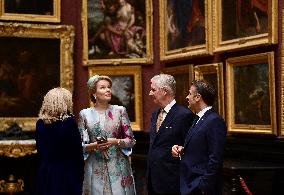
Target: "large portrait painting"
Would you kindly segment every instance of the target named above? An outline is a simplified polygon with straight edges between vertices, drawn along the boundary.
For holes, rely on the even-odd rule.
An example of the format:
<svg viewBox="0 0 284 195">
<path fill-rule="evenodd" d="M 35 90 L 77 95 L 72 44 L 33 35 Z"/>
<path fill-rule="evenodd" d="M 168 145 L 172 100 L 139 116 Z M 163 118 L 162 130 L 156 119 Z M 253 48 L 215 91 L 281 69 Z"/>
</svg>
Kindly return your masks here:
<svg viewBox="0 0 284 195">
<path fill-rule="evenodd" d="M 162 70 L 163 73 L 171 75 L 175 78 L 176 82 L 176 96 L 175 98 L 177 102 L 185 107 L 188 107 L 188 102 L 186 99 L 186 97 L 188 94 L 190 84 L 194 77 L 193 66 L 194 65 L 181 65 L 183 66 L 167 67 L 163 69 Z"/>
<path fill-rule="evenodd" d="M 51 89 L 59 86 L 64 87 L 72 91 L 73 89 L 73 62 L 72 57 L 74 37 L 74 32 L 73 27 L 69 26 L 40 25 L 30 24 L 0 23 L 0 131 L 5 130 L 15 123 L 24 130 L 35 130 L 35 125 L 38 114 L 44 95 Z"/>
<path fill-rule="evenodd" d="M 83 61 L 84 65 L 105 64 L 130 64 L 128 63 L 144 64 L 151 63 L 153 59 L 152 55 L 152 4 L 151 0 L 83 0 L 82 23 L 83 21 Z"/>
<path fill-rule="evenodd" d="M 278 15 L 278 0 L 216 0 L 214 6 L 214 10 L 216 10 L 214 17 L 215 24 L 214 25 L 214 52 L 245 48 L 260 45 L 265 45 L 277 43 L 278 29 L 277 31 Z"/>
<path fill-rule="evenodd" d="M 160 44 L 160 49 L 161 59 L 164 60 L 176 59 L 185 57 L 189 57 L 199 55 L 207 55 L 212 53 L 212 38 L 211 34 L 212 30 L 212 20 L 211 22 L 212 15 L 211 0 L 160 0 L 160 35 L 161 39 Z"/>
<path fill-rule="evenodd" d="M 143 123 L 142 114 L 142 97 L 141 66 L 125 66 L 111 67 L 113 68 L 107 67 L 101 67 L 97 66 L 93 67 L 89 66 L 89 75 L 90 77 L 97 74 L 100 75 L 105 75 L 109 76 L 112 80 L 112 94 L 111 105 L 118 105 L 123 106 L 126 108 L 131 124 L 132 129 L 138 131 L 142 130 L 142 121 Z"/>
<path fill-rule="evenodd" d="M 268 53 L 264 53 L 246 56 L 231 58 L 227 59 L 227 89 L 228 93 L 227 98 L 228 117 L 227 117 L 229 125 L 229 132 L 259 133 L 270 134 L 275 134 L 277 131 L 276 122 L 275 99 L 274 67 L 274 56 L 272 51 Z"/>
<path fill-rule="evenodd" d="M 61 0 L 0 0 L 1 7 L 0 8 L 0 19 L 3 20 L 10 20 L 27 21 L 48 22 L 60 22 L 60 8 Z"/>
<path fill-rule="evenodd" d="M 194 78 L 197 79 L 203 79 L 213 85 L 213 86 L 216 90 L 217 97 L 213 105 L 214 110 L 218 112 L 224 118 L 225 118 L 224 111 L 224 91 L 223 72 L 223 64 L 221 63 L 215 63 L 213 64 L 208 64 L 198 65 L 194 66 Z"/>
</svg>

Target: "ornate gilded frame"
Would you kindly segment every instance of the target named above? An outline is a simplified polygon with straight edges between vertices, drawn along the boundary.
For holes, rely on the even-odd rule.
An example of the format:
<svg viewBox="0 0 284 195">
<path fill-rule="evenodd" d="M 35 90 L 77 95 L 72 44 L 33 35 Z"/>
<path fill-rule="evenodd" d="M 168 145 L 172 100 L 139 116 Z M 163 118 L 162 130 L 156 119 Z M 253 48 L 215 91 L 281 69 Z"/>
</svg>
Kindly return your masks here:
<svg viewBox="0 0 284 195">
<path fill-rule="evenodd" d="M 12 21 L 10 20 L 21 21 L 42 22 L 48 22 L 59 23 L 61 20 L 61 0 L 53 0 L 53 6 L 52 4 L 53 9 L 53 13 L 41 14 L 37 14 L 19 13 L 10 13 L 6 11 L 5 10 L 5 0 L 0 0 L 0 20 L 7 20 Z M 42 0 L 37 0 L 40 1 Z M 8 1 L 10 0 L 6 0 Z"/>
<path fill-rule="evenodd" d="M 58 50 L 60 51 L 60 57 L 58 66 L 60 66 L 60 72 L 58 72 L 60 86 L 65 88 L 73 92 L 73 51 L 74 37 L 75 35 L 73 26 L 61 25 L 34 24 L 7 23 L 0 23 L 0 38 L 11 38 L 30 39 L 31 41 L 37 38 L 43 39 L 48 41 L 53 39 L 60 41 Z M 35 126 L 37 118 L 37 116 L 32 117 L 0 117 L 0 131 L 7 129 L 11 124 L 16 123 L 24 130 L 29 131 L 35 130 Z M 36 51 L 42 52 L 42 47 Z M 44 51 L 47 52 L 54 52 L 52 51 Z"/>
<path fill-rule="evenodd" d="M 194 76 L 193 66 L 191 63 L 190 65 L 186 65 L 171 67 L 166 67 L 162 69 L 162 73 L 169 74 L 173 76 L 175 78 L 176 82 L 176 102 L 186 107 L 188 107 L 188 103 L 186 99 L 186 97 L 188 94 L 190 83 L 193 80 Z"/>
<path fill-rule="evenodd" d="M 212 0 L 205 0 L 204 3 L 204 30 L 204 43 L 200 44 L 196 43 L 192 45 L 189 44 L 185 46 L 181 46 L 176 48 L 170 49 L 170 41 L 168 40 L 169 32 L 168 28 L 169 24 L 169 18 L 168 14 L 170 7 L 168 4 L 168 0 L 159 0 L 160 20 L 160 52 L 161 60 L 171 60 L 183 58 L 188 58 L 198 56 L 211 55 L 212 53 L 212 20 L 211 22 L 212 16 Z M 172 13 L 173 12 L 178 10 L 171 9 Z M 190 13 L 186 13 L 187 15 L 192 14 Z M 194 41 L 194 38 L 190 39 Z M 181 32 L 177 34 L 182 34 Z M 175 41 L 171 41 L 174 43 Z"/>
<path fill-rule="evenodd" d="M 281 81 L 280 85 L 281 89 L 281 93 L 280 112 L 280 127 L 281 125 L 280 134 L 282 136 L 284 136 L 284 47 L 282 42 L 281 49 L 281 70 L 280 68 L 281 76 L 280 74 Z M 282 40 L 284 40 L 284 9 L 282 9 Z"/>
<path fill-rule="evenodd" d="M 143 56 L 135 57 L 130 57 L 124 56 L 120 57 L 116 56 L 112 58 L 113 57 L 100 57 L 99 55 L 95 58 L 90 58 L 89 52 L 93 50 L 94 51 L 98 51 L 95 45 L 92 49 L 89 43 L 91 39 L 89 35 L 89 21 L 91 22 L 90 18 L 93 14 L 95 18 L 101 20 L 99 24 L 103 24 L 104 16 L 96 13 L 89 13 L 90 8 L 88 2 L 89 0 L 83 0 L 82 3 L 82 16 L 81 14 L 83 33 L 83 65 L 96 65 L 101 64 L 108 65 L 116 65 L 139 64 L 149 64 L 153 62 L 153 43 L 152 41 L 153 37 L 152 33 L 153 29 L 153 17 L 152 0 L 144 0 L 144 5 L 139 7 L 145 7 L 144 13 L 141 14 L 142 15 L 144 14 L 145 17 L 139 16 L 145 20 L 141 23 L 145 31 L 145 37 L 143 41 L 143 50 L 145 50 Z M 92 6 L 97 8 L 98 10 L 100 5 L 96 6 Z M 98 46 L 101 46 L 101 43 L 97 43 Z M 137 24 L 138 28 L 142 26 Z M 99 30 L 95 31 L 96 34 Z M 136 18 L 137 22 L 139 20 Z M 134 27 L 136 24 L 134 22 Z M 94 45 L 96 43 L 94 40 Z"/>
<path fill-rule="evenodd" d="M 276 106 L 275 99 L 274 61 L 274 52 L 266 52 L 268 53 L 263 53 L 245 56 L 230 58 L 226 61 L 227 68 L 226 72 L 227 78 L 226 83 L 227 95 L 226 93 L 227 101 L 227 119 L 229 132 L 234 133 L 268 134 L 277 134 L 276 114 L 275 107 Z"/>
<path fill-rule="evenodd" d="M 253 27 L 249 26 L 247 27 L 247 31 L 242 32 L 240 31 L 241 27 L 235 27 L 242 25 L 243 27 L 249 18 L 245 18 L 244 22 L 238 22 L 237 15 L 237 5 L 235 0 L 215 0 L 213 7 L 213 24 L 214 22 L 213 29 L 213 52 L 220 52 L 224 51 L 241 49 L 259 46 L 260 45 L 265 45 L 276 44 L 278 41 L 278 0 L 268 0 L 267 14 L 267 18 L 264 19 L 267 20 L 267 25 L 268 26 L 264 25 L 266 29 L 262 32 L 261 28 L 255 27 L 255 32 L 252 31 Z M 222 15 L 224 10 L 227 10 L 227 12 L 232 13 L 232 17 L 227 14 L 225 18 L 228 20 L 226 25 Z M 225 29 L 230 29 L 232 32 L 225 35 Z M 222 8 L 225 1 L 229 5 L 224 9 Z M 229 10 L 229 8 L 233 8 L 235 4 L 235 10 Z M 231 24 L 233 26 L 227 26 Z M 233 33 L 237 33 L 234 36 Z M 236 17 L 234 20 L 233 16 Z M 244 2 L 243 0 L 239 2 Z M 235 28 L 237 29 L 231 29 Z"/>
<path fill-rule="evenodd" d="M 100 75 L 107 75 L 113 80 L 112 93 L 113 94 L 112 101 L 116 95 L 117 99 L 125 97 L 132 101 L 126 101 L 124 106 L 121 100 L 119 105 L 126 107 L 131 123 L 132 129 L 136 131 L 141 131 L 143 127 L 142 125 L 143 121 L 142 108 L 142 89 L 141 66 L 121 66 L 111 67 L 107 66 L 103 67 L 99 66 L 89 66 L 88 69 L 90 77 L 97 74 Z M 127 93 L 121 93 L 119 97 L 117 92 L 122 91 L 122 87 L 126 87 L 129 83 L 131 85 L 130 90 L 124 91 Z M 115 81 L 121 81 L 124 83 L 119 83 Z M 126 82 L 123 81 L 123 78 L 126 78 Z M 129 91 L 132 94 L 129 97 Z M 132 103 L 133 96 L 135 98 Z M 133 120 L 130 119 L 133 118 Z"/>
<path fill-rule="evenodd" d="M 194 66 L 194 78 L 197 79 L 203 79 L 209 81 L 207 82 L 212 82 L 212 84 L 215 88 L 217 91 L 217 98 L 216 105 L 214 105 L 216 110 L 219 114 L 225 118 L 224 103 L 224 90 L 223 71 L 223 64 L 221 63 L 214 63 L 210 64 L 206 64 L 198 65 Z"/>
</svg>

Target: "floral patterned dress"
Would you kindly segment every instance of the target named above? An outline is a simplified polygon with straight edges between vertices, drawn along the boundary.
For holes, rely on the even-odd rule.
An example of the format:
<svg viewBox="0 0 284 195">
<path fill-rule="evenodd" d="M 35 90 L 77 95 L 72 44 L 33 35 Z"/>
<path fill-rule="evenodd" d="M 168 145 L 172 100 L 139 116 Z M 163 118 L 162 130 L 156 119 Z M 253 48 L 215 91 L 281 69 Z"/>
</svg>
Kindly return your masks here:
<svg viewBox="0 0 284 195">
<path fill-rule="evenodd" d="M 123 151 L 126 149 L 130 150 L 135 145 L 135 141 L 126 110 L 123 106 L 110 105 L 106 112 L 102 113 L 98 112 L 95 108 L 91 108 L 83 109 L 80 113 L 79 123 L 78 123 L 82 138 L 84 143 L 91 143 L 96 141 L 96 137 L 101 136 L 109 138 L 116 138 L 121 139 L 119 146 L 116 145 L 109 148 L 106 155 L 99 151 L 90 152 L 86 155 L 85 166 L 85 171 L 83 189 L 83 195 L 101 195 L 105 194 L 110 195 L 132 195 L 136 194 L 135 187 L 131 165 L 129 161 L 129 157 Z"/>
</svg>

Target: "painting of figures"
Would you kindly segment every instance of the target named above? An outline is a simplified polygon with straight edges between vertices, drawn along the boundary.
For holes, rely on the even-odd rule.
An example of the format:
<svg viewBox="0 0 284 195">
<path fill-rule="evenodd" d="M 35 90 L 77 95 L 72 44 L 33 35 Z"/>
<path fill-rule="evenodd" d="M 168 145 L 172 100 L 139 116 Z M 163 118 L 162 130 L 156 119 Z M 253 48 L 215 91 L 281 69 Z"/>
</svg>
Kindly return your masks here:
<svg viewBox="0 0 284 195">
<path fill-rule="evenodd" d="M 223 6 L 222 12 L 223 24 L 223 31 L 222 41 L 243 37 L 251 36 L 259 34 L 268 33 L 268 0 L 222 0 Z"/>
<path fill-rule="evenodd" d="M 167 27 L 168 35 L 167 33 L 168 45 L 168 50 L 178 49 L 185 47 L 198 45 L 205 44 L 205 0 L 167 0 Z"/>
<path fill-rule="evenodd" d="M 174 60 L 178 59 L 191 57 L 199 55 L 212 55 L 212 8 L 212 2 L 208 0 L 160 0 L 160 35 L 161 39 L 160 44 L 160 52 L 162 60 Z"/>
<path fill-rule="evenodd" d="M 86 6 L 83 2 L 83 9 L 85 9 L 86 16 L 84 22 L 84 34 L 87 38 L 84 38 L 85 50 L 85 55 L 87 59 L 92 61 L 89 63 L 96 63 L 97 60 L 112 59 L 121 59 L 125 60 L 130 59 L 138 60 L 144 59 L 148 56 L 149 50 L 147 45 L 151 37 L 148 30 L 149 24 L 148 18 L 146 17 L 147 1 L 143 0 L 86 0 Z M 102 63 L 109 63 L 109 60 Z"/>
</svg>

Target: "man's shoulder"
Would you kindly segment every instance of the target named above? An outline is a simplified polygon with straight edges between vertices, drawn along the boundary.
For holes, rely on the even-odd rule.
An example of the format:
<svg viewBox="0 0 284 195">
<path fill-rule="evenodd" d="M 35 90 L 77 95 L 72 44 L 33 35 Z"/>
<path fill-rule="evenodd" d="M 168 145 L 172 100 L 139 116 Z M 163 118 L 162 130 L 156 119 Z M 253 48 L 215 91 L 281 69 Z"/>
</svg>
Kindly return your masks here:
<svg viewBox="0 0 284 195">
<path fill-rule="evenodd" d="M 177 103 L 173 106 L 176 106 L 176 111 L 177 111 L 181 113 L 189 114 L 193 114 L 191 110 L 189 108 L 185 107 L 184 106 Z"/>
</svg>

